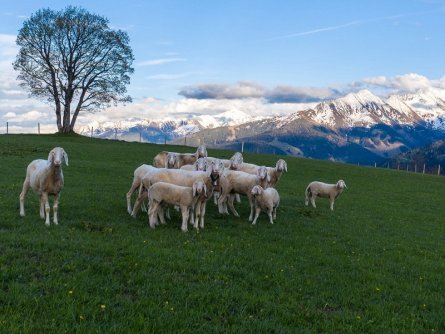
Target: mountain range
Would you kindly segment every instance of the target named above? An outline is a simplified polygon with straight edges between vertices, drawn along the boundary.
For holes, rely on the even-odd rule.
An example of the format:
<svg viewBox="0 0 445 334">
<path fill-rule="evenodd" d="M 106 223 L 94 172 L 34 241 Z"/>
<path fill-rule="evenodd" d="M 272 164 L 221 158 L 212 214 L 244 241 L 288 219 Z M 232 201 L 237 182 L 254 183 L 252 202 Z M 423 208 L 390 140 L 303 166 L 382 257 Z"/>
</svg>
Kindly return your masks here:
<svg viewBox="0 0 445 334">
<path fill-rule="evenodd" d="M 383 99 L 365 89 L 336 99 L 324 101 L 305 109 L 284 116 L 266 117 L 252 117 L 241 111 L 229 111 L 213 116 L 199 116 L 189 119 L 169 119 L 159 122 L 152 122 L 130 119 L 117 126 L 104 126 L 95 129 L 93 135 L 102 138 L 113 138 L 125 140 L 140 140 L 159 143 L 166 142 L 196 146 L 203 142 L 209 147 L 256 152 L 282 154 L 365 164 L 374 164 L 421 146 L 428 145 L 437 140 L 445 138 L 445 95 L 443 91 L 431 89 L 414 94 L 392 95 Z M 86 131 L 82 132 L 86 135 L 91 135 Z"/>
</svg>

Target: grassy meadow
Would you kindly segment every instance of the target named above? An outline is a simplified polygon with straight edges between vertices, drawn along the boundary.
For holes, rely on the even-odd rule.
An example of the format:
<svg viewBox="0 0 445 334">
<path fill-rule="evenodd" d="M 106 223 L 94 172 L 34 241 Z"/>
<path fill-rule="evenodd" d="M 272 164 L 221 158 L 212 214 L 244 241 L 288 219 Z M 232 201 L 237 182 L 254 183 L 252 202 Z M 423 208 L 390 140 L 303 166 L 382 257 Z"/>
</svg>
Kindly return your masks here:
<svg viewBox="0 0 445 334">
<path fill-rule="evenodd" d="M 127 214 L 125 195 L 131 185 L 134 169 L 143 163 L 150 163 L 157 152 L 165 149 L 192 153 L 192 148 L 101 140 L 72 136 L 44 135 L 1 135 L 0 143 L 0 333 L 7 333 L 278 333 L 445 333 L 445 327 L 445 177 L 311 160 L 285 157 L 289 167 L 277 187 L 281 197 L 276 224 L 270 225 L 264 212 L 254 227 L 247 221 L 249 210 L 246 198 L 236 205 L 242 218 L 219 215 L 212 202 L 208 203 L 205 230 L 180 232 L 180 214 L 174 211 L 171 223 L 151 230 L 143 212 L 135 220 Z M 26 217 L 19 217 L 19 196 L 28 163 L 37 158 L 46 158 L 49 150 L 61 145 L 69 155 L 69 166 L 63 166 L 65 184 L 59 208 L 59 225 L 46 227 L 39 216 L 38 197 L 30 191 L 25 205 Z M 310 181 L 317 180 L 334 183 L 341 178 L 345 180 L 348 188 L 335 203 L 335 212 L 330 212 L 328 199 L 317 199 L 317 209 L 304 206 L 304 190 Z M 274 166 L 278 156 L 245 154 L 244 161 Z M 209 150 L 211 156 L 230 157 L 234 152 Z"/>
</svg>

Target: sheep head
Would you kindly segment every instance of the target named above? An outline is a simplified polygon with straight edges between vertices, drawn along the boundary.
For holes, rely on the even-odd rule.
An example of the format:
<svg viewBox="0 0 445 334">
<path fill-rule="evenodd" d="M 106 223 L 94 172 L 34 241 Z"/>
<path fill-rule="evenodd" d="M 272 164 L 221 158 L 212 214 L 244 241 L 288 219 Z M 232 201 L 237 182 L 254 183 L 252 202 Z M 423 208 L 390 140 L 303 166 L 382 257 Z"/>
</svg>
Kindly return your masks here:
<svg viewBox="0 0 445 334">
<path fill-rule="evenodd" d="M 265 180 L 268 184 L 271 180 L 271 178 L 269 173 L 268 172 L 266 167 L 264 166 L 262 166 L 258 168 L 257 173 L 258 178 L 259 176 L 260 181 L 264 181 Z"/>
<path fill-rule="evenodd" d="M 240 152 L 236 152 L 230 159 L 230 169 L 234 170 L 238 170 L 242 164 L 243 162 L 243 157 L 241 153 Z"/>
<path fill-rule="evenodd" d="M 165 168 L 169 168 L 171 169 L 175 168 L 175 167 L 177 160 L 177 154 L 175 153 L 168 153 L 165 162 Z"/>
<path fill-rule="evenodd" d="M 208 168 L 207 170 L 212 181 L 213 186 L 218 186 L 220 177 L 223 173 L 224 169 L 224 165 L 223 162 L 217 159 L 216 161 L 212 161 L 208 166 Z"/>
<path fill-rule="evenodd" d="M 347 190 L 347 187 L 344 181 L 343 180 L 339 180 L 336 185 L 336 188 L 340 190 L 342 190 L 346 188 Z"/>
<path fill-rule="evenodd" d="M 207 167 L 207 163 L 206 159 L 201 157 L 196 161 L 195 166 L 197 171 L 206 171 Z"/>
<path fill-rule="evenodd" d="M 199 196 L 200 195 L 204 193 L 204 196 L 207 196 L 206 189 L 206 187 L 203 181 L 199 180 L 194 182 L 192 187 L 193 197 Z"/>
<path fill-rule="evenodd" d="M 260 195 L 262 194 L 264 190 L 261 186 L 257 185 L 252 188 L 251 193 L 254 196 Z"/>
<path fill-rule="evenodd" d="M 62 162 L 65 162 L 66 166 L 68 166 L 68 156 L 64 149 L 60 147 L 54 147 L 49 153 L 48 158 L 48 162 L 56 166 L 61 166 Z"/>
<path fill-rule="evenodd" d="M 286 171 L 287 173 L 287 164 L 285 160 L 281 159 L 279 159 L 276 163 L 276 169 L 279 173 L 280 172 Z"/>
<path fill-rule="evenodd" d="M 199 145 L 196 152 L 196 157 L 199 158 L 204 158 L 208 156 L 207 151 L 205 145 Z"/>
</svg>

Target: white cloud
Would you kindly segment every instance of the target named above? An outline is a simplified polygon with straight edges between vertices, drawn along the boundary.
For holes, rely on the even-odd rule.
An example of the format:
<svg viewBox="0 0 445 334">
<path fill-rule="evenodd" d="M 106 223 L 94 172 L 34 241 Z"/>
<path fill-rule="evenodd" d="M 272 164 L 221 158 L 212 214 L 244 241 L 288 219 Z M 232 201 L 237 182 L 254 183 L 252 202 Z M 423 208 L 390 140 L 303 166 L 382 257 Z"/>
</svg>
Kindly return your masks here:
<svg viewBox="0 0 445 334">
<path fill-rule="evenodd" d="M 171 57 L 169 58 L 162 58 L 147 60 L 136 63 L 136 66 L 154 66 L 161 65 L 169 63 L 180 62 L 184 62 L 188 60 L 184 58 L 175 57 Z"/>
<path fill-rule="evenodd" d="M 407 74 L 390 77 L 381 76 L 366 78 L 359 82 L 355 82 L 350 86 L 362 88 L 365 87 L 371 89 L 379 89 L 388 94 L 400 94 L 415 93 L 419 91 L 431 89 L 445 89 L 445 77 L 438 80 L 432 80 L 422 75 L 414 73 L 409 73 Z"/>
</svg>

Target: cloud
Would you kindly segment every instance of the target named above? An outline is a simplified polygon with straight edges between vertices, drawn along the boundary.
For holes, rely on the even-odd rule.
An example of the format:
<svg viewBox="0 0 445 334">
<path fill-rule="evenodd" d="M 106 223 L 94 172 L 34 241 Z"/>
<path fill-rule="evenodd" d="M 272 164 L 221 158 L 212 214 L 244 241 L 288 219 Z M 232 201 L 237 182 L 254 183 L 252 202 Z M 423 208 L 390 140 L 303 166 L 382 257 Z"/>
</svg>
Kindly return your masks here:
<svg viewBox="0 0 445 334">
<path fill-rule="evenodd" d="M 430 89 L 445 89 L 445 77 L 438 80 L 432 80 L 422 75 L 414 73 L 409 73 L 407 74 L 390 77 L 381 76 L 365 78 L 359 82 L 354 82 L 351 86 L 355 88 L 359 88 L 378 89 L 389 94 L 401 94 L 416 93 L 420 91 L 424 91 Z"/>
<path fill-rule="evenodd" d="M 169 58 L 162 58 L 147 60 L 136 63 L 136 66 L 154 66 L 161 65 L 169 63 L 180 62 L 184 62 L 188 60 L 184 58 L 175 57 L 171 57 Z"/>
<path fill-rule="evenodd" d="M 282 86 L 278 86 L 272 89 L 267 88 L 255 83 L 246 81 L 243 81 L 233 85 L 223 84 L 206 84 L 194 86 L 189 86 L 182 89 L 178 94 L 187 98 L 200 99 L 237 99 L 262 98 L 272 103 L 300 103 L 317 102 L 328 98 L 332 98 L 338 94 L 338 92 L 330 88 L 304 87 Z"/>
</svg>

